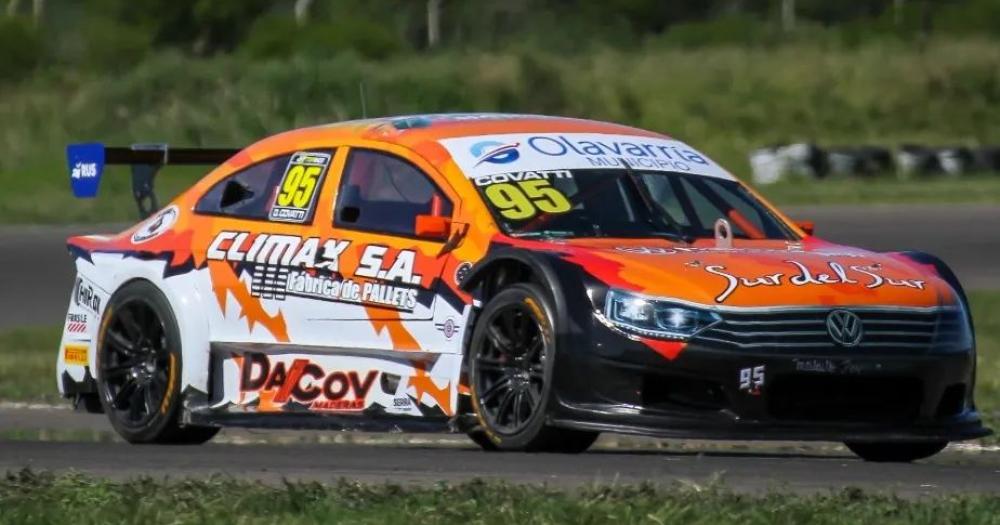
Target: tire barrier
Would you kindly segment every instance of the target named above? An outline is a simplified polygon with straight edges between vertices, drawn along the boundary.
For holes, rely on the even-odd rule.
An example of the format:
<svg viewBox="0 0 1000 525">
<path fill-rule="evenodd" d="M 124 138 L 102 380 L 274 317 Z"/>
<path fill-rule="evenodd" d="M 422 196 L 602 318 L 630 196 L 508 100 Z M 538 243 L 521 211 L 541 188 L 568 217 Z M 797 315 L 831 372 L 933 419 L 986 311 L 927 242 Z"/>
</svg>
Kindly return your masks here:
<svg viewBox="0 0 1000 525">
<path fill-rule="evenodd" d="M 754 184 L 771 184 L 790 177 L 818 179 L 830 176 L 863 178 L 892 174 L 903 176 L 934 175 L 959 176 L 975 173 L 1000 173 L 1000 146 L 964 147 L 932 147 L 905 143 L 895 150 L 879 146 L 846 146 L 822 148 L 812 143 L 795 143 L 761 148 L 750 153 L 749 158 Z"/>
</svg>

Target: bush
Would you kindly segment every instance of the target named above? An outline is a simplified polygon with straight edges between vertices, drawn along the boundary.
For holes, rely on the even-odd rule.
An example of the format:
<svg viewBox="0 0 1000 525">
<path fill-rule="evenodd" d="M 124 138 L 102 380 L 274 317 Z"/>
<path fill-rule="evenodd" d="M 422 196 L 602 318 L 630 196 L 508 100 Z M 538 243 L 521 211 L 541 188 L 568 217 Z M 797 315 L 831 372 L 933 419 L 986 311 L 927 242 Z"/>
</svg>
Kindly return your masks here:
<svg viewBox="0 0 1000 525">
<path fill-rule="evenodd" d="M 96 18 L 89 21 L 85 26 L 85 47 L 84 60 L 89 67 L 101 70 L 120 72 L 128 70 L 145 58 L 151 49 L 153 36 L 150 32 L 135 26 L 114 24 L 102 18 Z"/>
<path fill-rule="evenodd" d="M 19 17 L 0 18 L 0 81 L 18 80 L 30 74 L 41 62 L 44 56 L 43 41 L 41 37 L 41 32 L 37 30 L 31 19 Z"/>
<path fill-rule="evenodd" d="M 243 54 L 255 58 L 277 59 L 295 56 L 305 56 L 315 58 L 324 58 L 347 52 L 353 52 L 366 59 L 382 60 L 405 49 L 405 43 L 387 27 L 362 18 L 345 18 L 330 22 L 309 22 L 300 26 L 288 16 L 264 16 L 255 23 L 240 50 Z"/>
<path fill-rule="evenodd" d="M 772 45 L 780 42 L 783 36 L 775 25 L 757 17 L 744 15 L 730 15 L 709 20 L 683 23 L 669 27 L 661 36 L 654 38 L 655 42 L 663 45 L 690 48 L 731 45 L 752 46 Z"/>
</svg>

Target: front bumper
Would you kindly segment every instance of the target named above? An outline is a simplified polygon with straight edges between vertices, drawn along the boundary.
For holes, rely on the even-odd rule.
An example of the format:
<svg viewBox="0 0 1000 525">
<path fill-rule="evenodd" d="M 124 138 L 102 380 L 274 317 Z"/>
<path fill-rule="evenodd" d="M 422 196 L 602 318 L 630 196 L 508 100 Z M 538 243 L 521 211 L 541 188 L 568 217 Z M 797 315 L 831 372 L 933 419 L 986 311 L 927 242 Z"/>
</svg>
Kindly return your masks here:
<svg viewBox="0 0 1000 525">
<path fill-rule="evenodd" d="M 975 370 L 975 351 L 971 348 L 962 352 L 891 355 L 848 349 L 823 352 L 810 352 L 725 350 L 691 342 L 674 360 L 668 360 L 644 344 L 594 320 L 589 336 L 568 340 L 558 355 L 554 382 L 556 403 L 549 416 L 552 425 L 570 428 L 680 438 L 857 441 L 956 441 L 989 435 L 990 430 L 982 426 L 972 398 Z"/>
</svg>

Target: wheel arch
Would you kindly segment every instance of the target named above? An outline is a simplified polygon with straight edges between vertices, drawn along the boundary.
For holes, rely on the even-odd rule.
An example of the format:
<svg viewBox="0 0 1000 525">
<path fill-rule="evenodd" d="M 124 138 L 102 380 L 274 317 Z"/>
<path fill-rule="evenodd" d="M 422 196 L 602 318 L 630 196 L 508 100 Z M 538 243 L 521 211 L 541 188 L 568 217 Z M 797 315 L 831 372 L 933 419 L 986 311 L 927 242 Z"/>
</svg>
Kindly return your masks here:
<svg viewBox="0 0 1000 525">
<path fill-rule="evenodd" d="M 501 271 L 512 269 L 529 272 L 529 281 L 537 284 L 546 292 L 553 310 L 553 321 L 556 340 L 556 362 L 562 361 L 563 356 L 568 357 L 586 347 L 581 342 L 589 340 L 594 306 L 588 290 L 596 286 L 596 281 L 581 267 L 563 259 L 558 252 L 536 251 L 515 247 L 501 246 L 490 251 L 489 255 L 476 264 L 461 286 L 479 301 L 470 322 L 462 353 L 467 356 L 472 335 L 477 321 L 477 312 L 483 308 L 490 297 L 482 294 L 482 285 Z M 566 359 L 563 364 L 556 367 L 554 385 L 559 388 L 566 382 L 572 383 L 575 379 L 573 359 Z"/>
<path fill-rule="evenodd" d="M 180 337 L 182 361 L 181 388 L 182 393 L 189 387 L 208 393 L 210 381 L 209 373 L 210 365 L 210 331 L 208 311 L 203 298 L 190 280 L 172 280 L 169 284 L 160 272 L 134 264 L 127 270 L 117 275 L 117 284 L 109 298 L 108 305 L 112 304 L 115 297 L 120 291 L 130 284 L 138 282 L 147 282 L 159 291 L 166 299 L 174 316 Z M 108 312 L 106 307 L 101 317 L 102 325 Z"/>
<path fill-rule="evenodd" d="M 946 282 L 955 291 L 963 305 L 969 318 L 970 324 L 973 322 L 971 310 L 965 290 L 958 278 L 948 264 L 938 257 L 929 253 L 918 251 L 901 251 L 894 254 L 915 264 L 923 266 L 932 266 L 940 278 Z"/>
<path fill-rule="evenodd" d="M 472 294 L 480 304 L 480 308 L 505 285 L 521 282 L 531 282 L 540 285 L 548 294 L 555 311 L 557 325 L 561 325 L 567 310 L 563 283 L 551 259 L 539 253 L 511 247 L 502 247 L 492 251 L 483 259 L 476 264 L 460 286 L 463 290 Z"/>
<path fill-rule="evenodd" d="M 971 333 L 974 357 L 972 361 L 973 369 L 970 385 L 967 392 L 967 401 L 971 406 L 975 406 L 974 397 L 977 378 L 977 360 L 974 355 L 977 351 L 975 325 L 970 303 L 964 288 L 958 278 L 948 264 L 939 257 L 929 253 L 918 251 L 901 251 L 894 254 L 915 264 L 925 266 L 932 266 L 940 278 L 946 282 L 957 294 L 965 311 Z"/>
</svg>

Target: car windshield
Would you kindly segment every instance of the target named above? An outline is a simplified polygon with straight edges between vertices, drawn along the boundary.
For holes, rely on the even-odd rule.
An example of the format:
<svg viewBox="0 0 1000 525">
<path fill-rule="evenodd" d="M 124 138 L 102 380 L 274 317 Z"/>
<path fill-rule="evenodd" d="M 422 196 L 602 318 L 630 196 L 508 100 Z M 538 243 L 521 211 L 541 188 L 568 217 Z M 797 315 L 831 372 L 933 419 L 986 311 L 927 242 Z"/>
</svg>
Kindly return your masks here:
<svg viewBox="0 0 1000 525">
<path fill-rule="evenodd" d="M 620 169 L 582 169 L 506 173 L 477 177 L 473 181 L 505 231 L 514 236 L 661 238 L 690 241 L 695 239 L 714 237 L 714 225 L 721 217 L 729 222 L 734 238 L 794 240 L 798 237 L 738 182 L 720 178 L 669 172 Z"/>
</svg>

